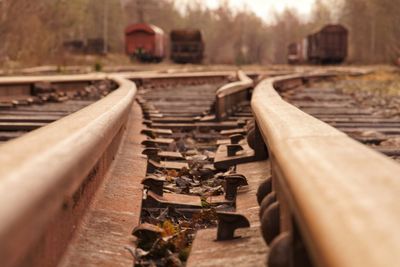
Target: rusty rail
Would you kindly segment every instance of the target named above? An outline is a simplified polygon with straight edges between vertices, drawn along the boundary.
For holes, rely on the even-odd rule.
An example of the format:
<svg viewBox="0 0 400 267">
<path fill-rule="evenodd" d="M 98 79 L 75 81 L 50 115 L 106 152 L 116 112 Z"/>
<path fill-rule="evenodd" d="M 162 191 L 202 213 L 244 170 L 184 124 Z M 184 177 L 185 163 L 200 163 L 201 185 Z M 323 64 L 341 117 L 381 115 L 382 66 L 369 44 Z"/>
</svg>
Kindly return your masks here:
<svg viewBox="0 0 400 267">
<path fill-rule="evenodd" d="M 400 236 L 396 230 L 400 222 L 398 199 L 400 191 L 400 166 L 394 161 L 355 141 L 343 133 L 303 112 L 281 99 L 274 87 L 285 87 L 285 81 L 301 83 L 319 75 L 302 76 L 293 75 L 265 80 L 255 88 L 251 103 L 257 126 L 268 149 L 272 168 L 272 191 L 268 196 L 269 205 L 264 212 L 262 223 L 264 236 L 271 245 L 270 261 L 277 254 L 287 258 L 296 267 L 309 260 L 315 265 L 327 267 L 380 266 L 397 266 L 400 261 Z M 274 247 L 285 248 L 284 250 L 274 249 Z M 277 202 L 273 201 L 276 195 Z M 301 247 L 305 247 L 303 253 Z"/>
<path fill-rule="evenodd" d="M 35 83 L 44 82 L 52 83 L 61 87 L 69 87 L 80 88 L 89 85 L 93 82 L 103 80 L 114 74 L 98 73 L 90 73 L 88 74 L 64 75 L 48 75 L 26 76 L 22 77 L 18 76 L 8 76 L 0 78 L 0 95 L 24 94 L 30 94 L 31 88 Z M 167 86 L 175 84 L 178 79 L 182 83 L 186 81 L 190 83 L 201 83 L 213 81 L 225 81 L 227 77 L 233 76 L 236 73 L 232 71 L 204 72 L 172 73 L 162 73 L 154 71 L 146 71 L 144 72 L 130 72 L 116 73 L 121 77 L 135 82 L 138 86 L 149 83 L 155 86 Z"/>
<path fill-rule="evenodd" d="M 68 213 L 77 213 L 78 200 L 81 196 L 80 191 L 85 183 L 89 183 L 96 177 L 104 175 L 118 147 L 119 141 L 123 132 L 136 91 L 135 84 L 118 76 L 109 75 L 109 78 L 118 84 L 119 88 L 101 100 L 73 114 L 42 128 L 27 134 L 20 138 L 0 146 L 0 261 L 2 266 L 13 266 L 20 265 L 22 260 L 31 257 L 47 257 L 46 263 L 53 262 L 60 254 L 61 249 L 51 246 L 58 238 L 66 240 L 71 236 L 75 222 Z M 31 251 L 36 249 L 39 253 L 33 256 Z M 44 243 L 42 248 L 37 248 L 39 243 Z M 60 233 L 57 237 L 52 236 L 55 232 Z"/>
<path fill-rule="evenodd" d="M 36 82 L 41 82 L 45 81 L 46 82 L 65 83 L 72 82 L 70 83 L 79 82 L 84 82 L 91 81 L 102 80 L 106 79 L 108 75 L 104 73 L 90 73 L 88 74 L 65 75 L 37 76 L 11 76 L 1 77 L 0 82 L 0 86 L 12 84 L 30 85 Z"/>
<path fill-rule="evenodd" d="M 238 71 L 237 75 L 238 81 L 233 82 L 225 85 L 218 89 L 216 93 L 216 102 L 215 106 L 216 112 L 216 116 L 217 120 L 222 120 L 224 119 L 234 112 L 235 107 L 242 101 L 249 99 L 249 90 L 254 86 L 253 80 L 246 76 L 242 71 Z"/>
<path fill-rule="evenodd" d="M 103 80 L 113 74 L 101 73 L 91 73 L 87 74 L 65 75 L 47 75 L 25 76 L 22 77 L 18 76 L 6 76 L 0 78 L 0 85 L 13 84 L 32 84 L 32 83 L 45 81 L 48 82 L 71 82 L 84 81 L 99 80 Z M 227 77 L 236 74 L 232 71 L 204 72 L 172 73 L 174 74 L 155 72 L 157 71 L 145 71 L 143 72 L 128 72 L 116 73 L 114 74 L 130 80 L 139 79 L 150 79 L 154 80 L 159 79 L 173 79 L 186 78 L 190 79 L 199 78 Z"/>
</svg>

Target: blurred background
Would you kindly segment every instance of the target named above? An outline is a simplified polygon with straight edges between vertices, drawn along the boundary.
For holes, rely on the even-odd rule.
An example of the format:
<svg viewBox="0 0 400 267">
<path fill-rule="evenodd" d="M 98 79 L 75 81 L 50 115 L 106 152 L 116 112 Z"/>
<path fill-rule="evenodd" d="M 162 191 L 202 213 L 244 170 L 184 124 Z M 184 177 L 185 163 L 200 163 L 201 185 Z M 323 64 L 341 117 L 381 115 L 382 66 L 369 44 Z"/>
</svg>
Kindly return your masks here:
<svg viewBox="0 0 400 267">
<path fill-rule="evenodd" d="M 202 0 L 35 0 L 0 0 L 0 67 L 5 68 L 50 64 L 67 65 L 84 63 L 100 56 L 86 55 L 72 55 L 65 45 L 80 39 L 83 42 L 95 42 L 100 39 L 104 46 L 101 56 L 112 62 L 131 62 L 125 54 L 124 39 L 124 30 L 127 25 L 140 22 L 151 23 L 163 29 L 166 33 L 175 28 L 199 28 L 202 32 L 205 44 L 204 64 L 281 64 L 287 62 L 287 45 L 302 38 L 329 23 L 341 23 L 349 29 L 349 50 L 348 63 L 363 64 L 390 63 L 400 55 L 400 0 L 283 0 L 279 1 L 257 0 L 226 0 L 220 1 Z"/>
</svg>

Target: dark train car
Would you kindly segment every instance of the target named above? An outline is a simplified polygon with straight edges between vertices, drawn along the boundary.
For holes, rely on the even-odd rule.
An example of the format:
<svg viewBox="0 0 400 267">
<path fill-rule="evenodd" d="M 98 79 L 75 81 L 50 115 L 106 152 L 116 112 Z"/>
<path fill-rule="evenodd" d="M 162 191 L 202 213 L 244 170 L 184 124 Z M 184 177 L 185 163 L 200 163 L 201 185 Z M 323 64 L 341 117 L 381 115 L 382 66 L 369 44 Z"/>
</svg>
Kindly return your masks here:
<svg viewBox="0 0 400 267">
<path fill-rule="evenodd" d="M 85 50 L 85 45 L 84 41 L 80 40 L 71 40 L 69 41 L 65 41 L 63 42 L 63 46 L 64 50 L 74 54 L 83 54 Z"/>
<path fill-rule="evenodd" d="M 85 49 L 87 54 L 95 54 L 99 55 L 104 53 L 105 51 L 105 42 L 103 38 L 91 38 L 87 40 L 87 41 Z"/>
<path fill-rule="evenodd" d="M 319 32 L 312 34 L 307 37 L 308 49 L 307 47 L 308 55 L 308 60 L 309 62 L 325 64 L 337 63 L 341 63 L 345 60 L 347 56 L 348 38 L 348 30 L 344 26 L 337 24 L 329 24 L 322 28 Z"/>
<path fill-rule="evenodd" d="M 165 36 L 163 30 L 153 25 L 149 24 L 140 23 L 128 26 L 125 30 L 125 41 L 126 53 L 130 56 L 144 62 L 148 62 L 152 61 L 159 62 L 165 57 Z"/>
<path fill-rule="evenodd" d="M 201 31 L 196 29 L 186 29 L 182 30 L 171 30 L 170 36 L 171 60 L 177 63 L 191 63 L 198 64 L 202 62 L 204 55 L 204 44 Z"/>
<path fill-rule="evenodd" d="M 75 54 L 93 54 L 100 55 L 104 54 L 105 43 L 104 39 L 100 38 L 89 38 L 91 39 L 83 40 L 79 40 L 77 39 L 63 42 L 63 46 L 64 50 L 70 53 Z"/>
</svg>

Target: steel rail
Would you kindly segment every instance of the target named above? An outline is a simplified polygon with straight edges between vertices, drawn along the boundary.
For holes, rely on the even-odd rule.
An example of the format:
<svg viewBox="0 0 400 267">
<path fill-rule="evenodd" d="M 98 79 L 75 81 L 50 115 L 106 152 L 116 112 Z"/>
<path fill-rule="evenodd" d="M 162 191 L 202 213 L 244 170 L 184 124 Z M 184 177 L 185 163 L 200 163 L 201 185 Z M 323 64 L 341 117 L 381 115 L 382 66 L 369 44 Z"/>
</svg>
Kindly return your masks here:
<svg viewBox="0 0 400 267">
<path fill-rule="evenodd" d="M 16 76 L 8 76 L 0 77 L 0 85 L 19 84 L 32 84 L 38 82 L 49 82 L 60 83 L 77 82 L 94 81 L 103 80 L 112 75 L 118 75 L 124 78 L 133 80 L 136 79 L 161 79 L 196 78 L 202 78 L 225 77 L 232 76 L 236 73 L 233 71 L 203 72 L 172 73 L 162 73 L 154 71 L 147 71 L 145 72 L 125 72 L 110 74 L 104 73 L 98 72 L 100 73 L 77 74 L 73 75 L 50 75 Z"/>
<path fill-rule="evenodd" d="M 79 111 L 46 126 L 0 146 L 0 261 L 2 266 L 14 266 L 19 263 L 39 240 L 53 218 L 72 196 L 85 180 L 99 161 L 107 161 L 104 156 L 112 157 L 112 153 L 109 152 L 111 144 L 115 144 L 123 131 L 136 93 L 136 87 L 134 83 L 115 75 L 106 76 L 119 85 L 118 89 L 99 101 Z M 102 172 L 102 164 L 97 172 Z"/>
<path fill-rule="evenodd" d="M 108 77 L 114 74 L 100 73 L 90 73 L 86 74 L 66 75 L 50 75 L 14 76 L 10 76 L 0 77 L 0 95 L 10 96 L 13 95 L 29 95 L 35 83 L 45 82 L 54 84 L 62 88 L 83 88 L 97 81 L 105 80 Z M 150 80 L 152 85 L 157 85 L 162 86 L 175 84 L 178 79 L 181 83 L 188 82 L 207 82 L 221 80 L 226 80 L 226 78 L 235 75 L 234 71 L 202 72 L 172 73 L 162 73 L 155 71 L 145 71 L 143 72 L 129 72 L 113 73 L 116 75 L 134 81 L 139 86 L 148 83 Z"/>
<path fill-rule="evenodd" d="M 223 120 L 232 113 L 235 106 L 241 101 L 245 101 L 248 95 L 248 90 L 252 88 L 254 84 L 253 80 L 246 76 L 244 72 L 238 70 L 237 75 L 238 81 L 226 84 L 217 90 L 216 95 L 216 118 L 219 120 Z"/>
<path fill-rule="evenodd" d="M 73 82 L 73 83 L 77 82 L 96 81 L 103 80 L 107 78 L 107 74 L 103 73 L 90 73 L 88 74 L 64 75 L 48 75 L 26 76 L 8 76 L 0 77 L 0 85 L 7 85 L 18 84 L 23 85 L 27 84 L 27 85 L 39 82 L 57 82 L 64 83 Z"/>
<path fill-rule="evenodd" d="M 323 122 L 301 111 L 283 100 L 274 88 L 285 84 L 286 80 L 300 79 L 305 81 L 308 77 L 294 75 L 263 80 L 254 90 L 251 104 L 257 125 L 268 148 L 272 167 L 273 186 L 278 195 L 280 206 L 280 232 L 293 232 L 298 228 L 312 260 L 318 266 L 330 267 L 379 266 L 397 266 L 400 261 L 400 235 L 397 231 L 400 221 L 400 207 L 399 203 L 400 185 L 400 165 L 383 155 L 355 141 L 343 133 Z"/>
</svg>

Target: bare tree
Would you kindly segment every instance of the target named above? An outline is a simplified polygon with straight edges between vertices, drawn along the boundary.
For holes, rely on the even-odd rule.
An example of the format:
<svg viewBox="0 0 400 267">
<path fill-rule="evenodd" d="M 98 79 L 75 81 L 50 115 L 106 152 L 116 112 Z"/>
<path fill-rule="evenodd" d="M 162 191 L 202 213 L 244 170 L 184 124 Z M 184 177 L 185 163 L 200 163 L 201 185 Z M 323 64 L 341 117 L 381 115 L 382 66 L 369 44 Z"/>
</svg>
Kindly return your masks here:
<svg viewBox="0 0 400 267">
<path fill-rule="evenodd" d="M 350 61 L 363 63 L 391 62 L 400 55 L 400 43 L 397 39 L 400 35 L 400 0 L 316 0 L 310 20 L 306 21 L 294 10 L 288 9 L 276 14 L 274 23 L 267 24 L 249 10 L 232 11 L 226 0 L 215 10 L 208 9 L 201 0 L 191 0 L 186 8 L 177 7 L 175 0 L 39 0 L 0 0 L 0 64 L 7 62 L 29 64 L 57 63 L 61 59 L 67 62 L 68 58 L 63 58 L 62 45 L 64 41 L 76 39 L 101 38 L 107 40 L 107 50 L 112 53 L 123 53 L 124 41 L 124 29 L 129 23 L 146 22 L 159 26 L 168 34 L 172 28 L 197 28 L 202 31 L 206 45 L 206 61 L 210 63 L 244 64 L 285 63 L 288 43 L 296 41 L 317 30 L 327 23 L 338 22 L 345 24 L 350 30 Z"/>
</svg>

